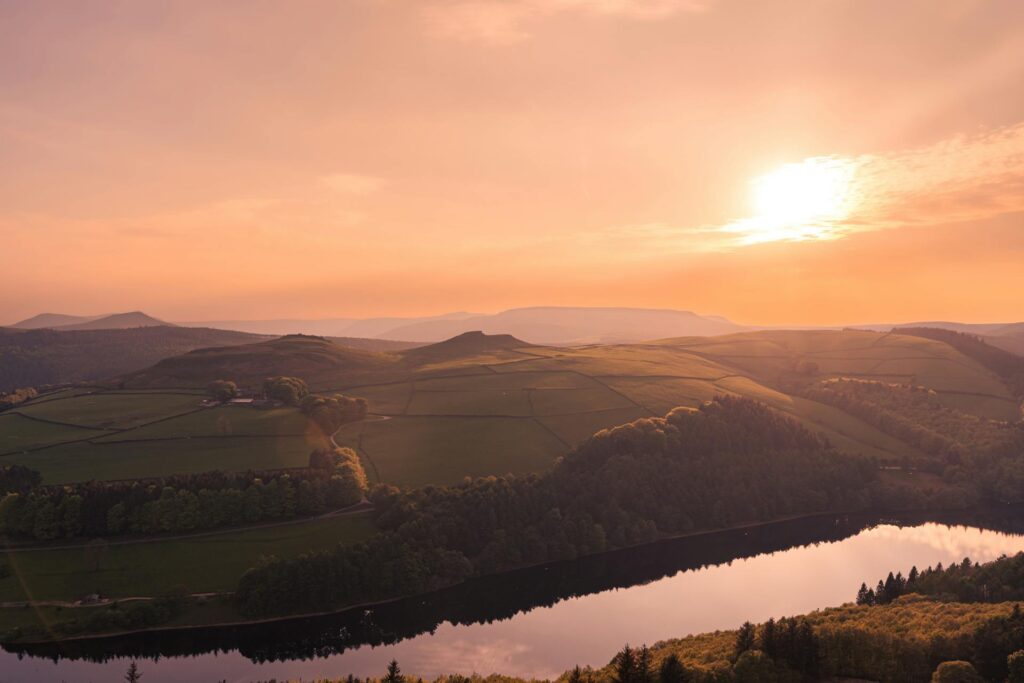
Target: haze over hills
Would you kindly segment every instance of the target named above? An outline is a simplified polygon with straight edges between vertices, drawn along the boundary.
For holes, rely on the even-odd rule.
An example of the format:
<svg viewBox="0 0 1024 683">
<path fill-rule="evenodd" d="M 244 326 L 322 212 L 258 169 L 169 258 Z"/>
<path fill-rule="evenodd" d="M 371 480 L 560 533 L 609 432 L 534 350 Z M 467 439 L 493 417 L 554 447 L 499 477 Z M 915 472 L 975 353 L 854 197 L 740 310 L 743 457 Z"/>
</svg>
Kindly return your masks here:
<svg viewBox="0 0 1024 683">
<path fill-rule="evenodd" d="M 271 335 L 305 334 L 332 337 L 377 338 L 388 338 L 385 333 L 393 328 L 427 321 L 454 320 L 474 317 L 479 314 L 460 312 L 454 312 L 437 316 L 415 317 L 378 317 L 363 319 L 351 318 L 302 319 L 236 320 L 221 320 L 190 322 L 177 322 L 178 325 L 189 327 L 207 327 Z"/>
<path fill-rule="evenodd" d="M 571 345 L 638 341 L 675 336 L 703 336 L 736 332 L 747 328 L 717 316 L 701 316 L 691 312 L 662 309 L 540 306 L 512 309 L 493 314 L 458 312 L 426 317 L 382 317 L 363 319 L 342 318 L 315 320 L 292 319 L 179 322 L 182 326 L 202 326 L 274 335 L 295 334 L 372 338 L 425 343 L 442 341 L 466 332 L 479 331 L 489 334 L 509 334 L 531 343 Z"/>
<path fill-rule="evenodd" d="M 42 313 L 12 324 L 7 327 L 22 329 L 30 329 L 53 328 L 86 323 L 103 318 L 110 314 L 106 314 L 91 316 L 85 316 L 51 313 Z"/>
</svg>

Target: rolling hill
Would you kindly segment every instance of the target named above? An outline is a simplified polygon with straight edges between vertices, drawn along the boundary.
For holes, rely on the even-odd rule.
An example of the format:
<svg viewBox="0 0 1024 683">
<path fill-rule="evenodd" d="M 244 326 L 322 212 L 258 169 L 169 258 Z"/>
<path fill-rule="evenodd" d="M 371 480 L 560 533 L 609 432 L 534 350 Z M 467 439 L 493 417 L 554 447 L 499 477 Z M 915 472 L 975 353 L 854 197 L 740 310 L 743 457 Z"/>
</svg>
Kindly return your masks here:
<svg viewBox="0 0 1024 683">
<path fill-rule="evenodd" d="M 109 315 L 93 320 L 52 328 L 63 331 L 88 330 L 123 329 L 150 327 L 172 327 L 176 325 L 159 320 L 140 311 Z"/>
<path fill-rule="evenodd" d="M 76 330 L 61 331 L 48 329 L 20 330 L 0 327 L 0 391 L 8 391 L 18 387 L 102 380 L 146 367 L 164 358 L 177 355 L 198 348 L 221 344 L 241 344 L 259 341 L 265 338 L 236 332 L 207 329 L 167 327 L 138 327 L 129 329 Z"/>
<path fill-rule="evenodd" d="M 369 475 L 379 481 L 411 486 L 457 482 L 464 477 L 544 470 L 573 445 L 601 429 L 664 413 L 677 406 L 696 406 L 720 393 L 759 399 L 828 437 L 839 449 L 901 464 L 927 457 L 915 447 L 841 409 L 800 395 L 802 385 L 838 377 L 925 386 L 947 407 L 984 420 L 1017 420 L 1020 406 L 997 374 L 942 341 L 908 335 L 861 331 L 818 331 L 750 331 L 715 337 L 683 337 L 638 344 L 596 345 L 573 348 L 531 345 L 511 335 L 464 334 L 439 343 L 405 351 L 376 353 L 345 349 L 322 338 L 288 337 L 246 346 L 201 350 L 170 359 L 124 379 L 129 387 L 201 387 L 210 379 L 223 378 L 253 384 L 274 373 L 303 377 L 316 392 L 342 392 L 369 400 L 372 418 L 340 429 L 337 442 L 353 447 L 363 456 Z"/>
<path fill-rule="evenodd" d="M 102 318 L 107 317 L 107 314 L 91 316 L 83 316 L 49 313 L 43 313 L 21 321 L 8 326 L 12 328 L 23 329 L 29 329 L 52 328 L 71 325 L 86 323 Z"/>
</svg>

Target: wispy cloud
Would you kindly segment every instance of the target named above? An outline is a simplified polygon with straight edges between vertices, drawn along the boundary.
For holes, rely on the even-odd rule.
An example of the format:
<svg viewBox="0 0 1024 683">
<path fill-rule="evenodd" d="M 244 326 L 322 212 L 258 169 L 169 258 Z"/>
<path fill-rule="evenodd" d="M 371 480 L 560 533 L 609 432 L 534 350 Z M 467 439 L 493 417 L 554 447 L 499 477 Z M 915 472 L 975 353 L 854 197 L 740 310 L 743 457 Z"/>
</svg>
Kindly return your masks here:
<svg viewBox="0 0 1024 683">
<path fill-rule="evenodd" d="M 439 35 L 469 41 L 500 45 L 520 42 L 530 37 L 529 24 L 544 17 L 566 12 L 642 20 L 656 20 L 684 12 L 702 12 L 712 0 L 442 0 L 427 5 L 423 10 L 424 16 L 432 30 Z"/>
<path fill-rule="evenodd" d="M 842 178 L 844 189 L 834 206 L 801 217 L 800 211 L 749 215 L 722 224 L 690 227 L 659 223 L 614 227 L 598 237 L 604 242 L 630 242 L 640 251 L 686 253 L 728 251 L 764 242 L 783 241 L 837 240 L 862 232 L 983 220 L 1024 210 L 1024 123 L 976 134 L 957 136 L 920 149 L 852 157 L 814 157 L 791 164 L 792 168 L 808 167 Z M 797 204 L 809 201 L 800 182 L 796 173 L 796 184 L 788 188 Z"/>
</svg>

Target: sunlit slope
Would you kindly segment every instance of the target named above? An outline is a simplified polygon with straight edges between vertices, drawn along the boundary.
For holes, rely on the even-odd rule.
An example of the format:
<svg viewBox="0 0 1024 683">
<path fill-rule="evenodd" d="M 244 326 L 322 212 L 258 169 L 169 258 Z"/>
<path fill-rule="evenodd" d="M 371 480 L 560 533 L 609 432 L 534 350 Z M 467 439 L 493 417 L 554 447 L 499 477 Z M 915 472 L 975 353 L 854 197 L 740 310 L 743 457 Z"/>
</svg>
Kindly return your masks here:
<svg viewBox="0 0 1024 683">
<path fill-rule="evenodd" d="M 295 336 L 248 346 L 198 351 L 163 362 L 129 379 L 129 385 L 200 387 L 210 379 L 223 378 L 254 385 L 271 373 L 303 377 L 314 391 L 338 391 L 368 399 L 371 419 L 344 427 L 335 439 L 360 451 L 372 480 L 408 486 L 452 483 L 467 477 L 543 471 L 567 450 L 596 431 L 646 416 L 662 415 L 677 406 L 695 406 L 721 393 L 758 399 L 824 434 L 841 450 L 897 462 L 922 455 L 912 447 L 840 409 L 799 396 L 794 386 L 830 377 L 856 377 L 922 384 L 935 389 L 949 405 L 1004 420 L 1014 418 L 1018 407 L 997 376 L 944 343 L 922 338 L 860 331 L 798 332 L 765 331 L 710 338 L 683 338 L 647 343 L 566 348 L 534 346 L 508 335 L 465 334 L 437 344 L 394 353 L 357 352 L 318 338 Z M 109 436 L 102 443 L 118 442 L 119 436 Z"/>
<path fill-rule="evenodd" d="M 657 345 L 686 351 L 745 373 L 765 383 L 776 385 L 790 377 L 804 373 L 822 378 L 833 377 L 850 377 L 921 385 L 936 391 L 948 406 L 990 418 L 1009 420 L 1016 419 L 1019 409 L 1017 402 L 995 374 L 943 342 L 904 335 L 855 330 L 838 331 L 765 331 L 730 335 L 708 339 L 692 338 L 659 341 Z"/>
<path fill-rule="evenodd" d="M 296 376 L 306 379 L 313 388 L 322 388 L 338 382 L 371 373 L 379 377 L 397 362 L 399 356 L 350 348 L 323 338 L 300 335 L 291 335 L 259 343 L 199 349 L 185 354 L 164 359 L 147 369 L 127 376 L 122 380 L 128 387 L 201 387 L 216 379 L 231 379 L 243 387 L 257 388 L 265 377 L 279 375 Z"/>
<path fill-rule="evenodd" d="M 752 397 L 783 411 L 824 434 L 843 450 L 890 460 L 917 454 L 914 449 L 836 408 L 789 395 L 759 380 L 756 373 L 671 344 L 588 346 L 572 349 L 526 346 L 444 353 L 430 347 L 418 350 L 425 361 L 410 368 L 407 380 L 342 386 L 337 389 L 367 398 L 378 418 L 343 428 L 336 437 L 339 442 L 356 448 L 367 461 L 369 474 L 381 481 L 402 485 L 447 484 L 467 476 L 537 471 L 595 431 L 646 416 L 662 415 L 677 406 L 696 406 L 720 393 Z"/>
</svg>

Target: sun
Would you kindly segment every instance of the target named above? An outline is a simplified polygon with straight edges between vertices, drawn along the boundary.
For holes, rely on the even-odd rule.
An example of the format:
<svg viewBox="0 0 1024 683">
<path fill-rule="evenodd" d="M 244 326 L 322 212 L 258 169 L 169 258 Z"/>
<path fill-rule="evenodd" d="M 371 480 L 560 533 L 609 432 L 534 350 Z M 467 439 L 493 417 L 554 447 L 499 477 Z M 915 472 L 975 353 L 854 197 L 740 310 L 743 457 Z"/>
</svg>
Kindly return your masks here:
<svg viewBox="0 0 1024 683">
<path fill-rule="evenodd" d="M 836 236 L 838 222 L 849 215 L 852 200 L 851 183 L 855 169 L 849 161 L 830 157 L 818 157 L 784 165 L 752 181 L 753 217 L 733 223 L 729 231 L 742 233 L 742 242 L 747 244 L 785 240 L 827 239 Z"/>
</svg>

